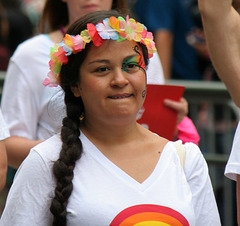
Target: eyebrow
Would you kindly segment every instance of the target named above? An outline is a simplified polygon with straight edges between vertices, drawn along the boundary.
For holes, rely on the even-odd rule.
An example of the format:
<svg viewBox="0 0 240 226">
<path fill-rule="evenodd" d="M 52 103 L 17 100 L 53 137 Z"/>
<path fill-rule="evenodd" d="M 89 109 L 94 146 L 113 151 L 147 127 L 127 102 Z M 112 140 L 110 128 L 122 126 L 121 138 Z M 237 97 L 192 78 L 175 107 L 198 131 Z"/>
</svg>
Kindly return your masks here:
<svg viewBox="0 0 240 226">
<path fill-rule="evenodd" d="M 100 60 L 96 59 L 98 60 L 94 60 L 88 63 L 88 65 L 96 63 L 110 63 L 110 60 L 104 59 L 98 59 Z M 135 54 L 127 56 L 122 60 L 125 61 L 127 59 L 137 56 L 139 56 L 139 54 Z"/>
<path fill-rule="evenodd" d="M 100 59 L 102 60 L 95 60 L 88 63 L 88 64 L 101 63 L 110 63 L 110 61 L 105 59 Z"/>
</svg>

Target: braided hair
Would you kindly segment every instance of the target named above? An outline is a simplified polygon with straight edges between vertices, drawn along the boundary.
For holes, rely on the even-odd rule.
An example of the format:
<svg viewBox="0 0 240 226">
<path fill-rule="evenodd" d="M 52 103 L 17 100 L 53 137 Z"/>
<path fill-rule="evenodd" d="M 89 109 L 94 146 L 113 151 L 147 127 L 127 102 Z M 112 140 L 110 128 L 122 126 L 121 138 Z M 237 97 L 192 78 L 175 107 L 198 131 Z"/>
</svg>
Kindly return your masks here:
<svg viewBox="0 0 240 226">
<path fill-rule="evenodd" d="M 53 173 L 56 179 L 55 197 L 52 200 L 50 210 L 54 217 L 53 224 L 55 226 L 62 226 L 66 225 L 66 218 L 67 212 L 66 210 L 69 198 L 73 189 L 72 181 L 74 176 L 74 169 L 76 161 L 81 157 L 82 149 L 82 144 L 80 138 L 79 140 L 81 122 L 80 117 L 84 112 L 84 106 L 81 97 L 75 97 L 72 91 L 72 88 L 77 86 L 80 80 L 80 77 L 85 75 L 79 75 L 81 66 L 88 52 L 91 47 L 92 43 L 89 43 L 82 51 L 76 54 L 73 54 L 68 57 L 68 63 L 62 66 L 60 74 L 60 84 L 65 94 L 64 100 L 66 107 L 66 116 L 62 122 L 61 134 L 62 146 L 59 158 L 53 165 Z M 87 15 L 78 20 L 68 29 L 67 33 L 71 35 L 76 35 L 86 28 L 87 24 L 90 23 L 96 24 L 100 21 L 102 21 L 106 18 L 113 16 L 117 17 L 122 15 L 116 11 L 99 11 Z M 142 49 L 146 66 L 148 63 L 148 55 L 146 45 L 140 44 L 141 49 Z"/>
</svg>

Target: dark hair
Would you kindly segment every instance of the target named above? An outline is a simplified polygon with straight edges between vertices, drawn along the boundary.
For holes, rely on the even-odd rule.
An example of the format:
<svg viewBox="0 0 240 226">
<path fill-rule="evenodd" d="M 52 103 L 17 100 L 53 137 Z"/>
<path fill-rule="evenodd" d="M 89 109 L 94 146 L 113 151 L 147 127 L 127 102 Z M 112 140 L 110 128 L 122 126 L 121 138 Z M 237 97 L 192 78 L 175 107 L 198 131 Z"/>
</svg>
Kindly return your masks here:
<svg viewBox="0 0 240 226">
<path fill-rule="evenodd" d="M 79 138 L 80 134 L 79 128 L 81 123 L 80 117 L 84 112 L 84 106 L 81 97 L 75 97 L 71 89 L 73 87 L 77 85 L 79 81 L 79 74 L 80 68 L 92 44 L 87 44 L 85 49 L 76 54 L 73 54 L 68 57 L 68 63 L 62 66 L 60 74 L 60 84 L 65 94 L 65 103 L 67 116 L 63 119 L 63 123 L 61 131 L 62 148 L 58 159 L 53 166 L 53 172 L 56 179 L 55 197 L 53 198 L 50 209 L 54 217 L 53 225 L 66 225 L 66 208 L 68 203 L 68 199 L 73 189 L 72 178 L 73 180 L 73 171 L 75 166 L 75 162 L 80 158 L 82 151 L 82 144 Z M 101 21 L 112 16 L 116 17 L 121 16 L 126 17 L 115 11 L 100 11 L 91 13 L 81 18 L 71 25 L 67 32 L 69 35 L 77 35 L 83 30 L 87 28 L 87 24 L 90 23 L 96 24 Z M 146 65 L 148 64 L 148 54 L 146 46 L 142 44 L 139 44 L 143 54 Z"/>
<path fill-rule="evenodd" d="M 40 23 L 40 32 L 44 33 L 54 31 L 60 29 L 60 27 L 65 26 L 69 24 L 69 18 L 67 4 L 64 2 L 60 0 L 46 0 L 43 11 Z M 126 0 L 113 0 L 112 7 L 113 10 L 116 10 L 124 14 L 130 13 L 129 12 L 127 2 Z"/>
</svg>

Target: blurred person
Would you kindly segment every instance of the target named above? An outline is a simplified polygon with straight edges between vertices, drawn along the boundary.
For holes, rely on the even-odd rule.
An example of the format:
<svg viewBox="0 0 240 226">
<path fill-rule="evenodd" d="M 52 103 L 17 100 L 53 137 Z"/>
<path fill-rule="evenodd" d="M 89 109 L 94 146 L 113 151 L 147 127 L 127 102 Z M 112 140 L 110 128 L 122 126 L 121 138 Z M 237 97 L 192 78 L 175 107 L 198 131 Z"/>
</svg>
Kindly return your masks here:
<svg viewBox="0 0 240 226">
<path fill-rule="evenodd" d="M 52 89 L 43 87 L 42 82 L 49 69 L 47 62 L 49 61 L 49 49 L 56 43 L 61 41 L 67 27 L 82 15 L 82 16 L 92 11 L 116 9 L 124 13 L 128 12 L 127 5 L 125 0 L 111 1 L 113 0 L 95 0 L 89 1 L 81 0 L 69 1 L 47 0 L 45 4 L 41 21 L 41 30 L 44 34 L 38 35 L 28 40 L 20 45 L 12 57 L 9 65 L 3 90 L 2 103 L 2 110 L 6 121 L 9 127 L 11 136 L 6 143 L 7 147 L 8 159 L 10 165 L 17 168 L 28 154 L 31 148 L 59 131 L 61 124 L 62 116 L 66 114 L 63 99 L 62 90 L 58 87 Z M 178 129 L 177 134 L 181 137 L 187 137 L 188 141 L 194 141 L 196 144 L 199 140 L 199 136 L 194 125 L 190 119 L 185 117 L 188 111 L 188 105 L 184 98 L 179 102 L 166 100 L 165 104 L 178 112 L 178 123 L 187 123 L 187 130 L 182 127 Z M 156 52 L 151 60 L 147 71 L 149 84 L 164 84 L 161 63 Z"/>
<path fill-rule="evenodd" d="M 212 64 L 206 44 L 206 42 L 203 30 L 202 20 L 200 12 L 198 6 L 198 0 L 181 0 L 183 3 L 185 8 L 188 10 L 191 17 L 194 23 L 195 27 L 187 36 L 187 42 L 191 45 L 197 50 L 198 64 L 199 71 L 202 76 L 203 81 L 204 80 L 211 81 L 219 81 L 219 78 Z M 223 110 L 219 109 L 215 111 L 221 111 Z"/>
<path fill-rule="evenodd" d="M 9 60 L 11 56 L 10 49 L 8 48 L 6 43 L 8 30 L 8 22 L 6 16 L 6 11 L 4 7 L 3 7 L 1 3 L 0 4 L 0 62 L 1 62 L 0 66 L 0 70 L 5 71 L 7 68 Z"/>
<path fill-rule="evenodd" d="M 11 56 L 15 50 L 19 43 L 21 43 L 32 36 L 33 32 L 33 28 L 29 19 L 28 18 L 21 9 L 20 5 L 16 3 L 11 5 L 7 4 L 8 3 L 2 0 L 0 2 L 0 55 L 1 59 L 0 70 L 6 71 L 4 70 L 6 70 Z"/>
<path fill-rule="evenodd" d="M 39 24 L 41 17 L 43 9 L 45 2 L 46 1 L 38 0 L 23 0 L 20 2 L 22 2 L 21 6 L 23 10 L 29 18 L 34 28 L 34 32 L 37 33 L 39 32 Z"/>
<path fill-rule="evenodd" d="M 165 79 L 175 79 L 198 80 L 202 79 L 198 67 L 197 56 L 197 52 L 195 48 L 187 42 L 186 38 L 189 33 L 194 31 L 195 27 L 191 18 L 189 14 L 182 4 L 181 0 L 154 0 L 150 1 L 138 0 L 136 4 L 136 12 L 141 22 L 143 22 L 154 34 L 155 39 L 158 52 L 162 65 L 164 73 Z"/>
<path fill-rule="evenodd" d="M 19 169 L 8 196 L 7 203 L 1 218 L 0 225 L 8 226 L 36 225 L 40 226 L 55 225 L 92 225 L 96 226 L 111 225 L 130 225 L 151 223 L 173 225 L 220 226 L 220 221 L 206 162 L 198 146 L 192 143 L 179 144 L 185 151 L 184 163 L 181 165 L 180 157 L 177 153 L 176 142 L 172 142 L 151 132 L 136 122 L 136 117 L 144 102 L 147 90 L 147 81 L 146 69 L 149 59 L 156 50 L 151 33 L 146 31 L 145 26 L 128 17 L 123 16 L 115 11 L 104 11 L 89 14 L 76 21 L 69 29 L 62 42 L 54 47 L 51 52 L 50 69 L 49 78 L 43 83 L 48 86 L 55 86 L 60 85 L 64 91 L 67 114 L 63 121 L 61 133 L 54 136 L 33 148 Z"/>
<path fill-rule="evenodd" d="M 7 157 L 5 145 L 4 140 L 10 136 L 9 131 L 5 122 L 2 115 L 1 108 L 0 110 L 0 191 L 2 190 L 5 185 L 6 181 L 7 171 L 8 162 L 7 164 Z"/>
<path fill-rule="evenodd" d="M 239 73 L 240 69 L 240 16 L 237 10 L 233 7 L 232 2 L 236 8 L 239 4 L 239 1 L 225 0 L 198 0 L 199 7 L 202 17 L 204 30 L 211 59 L 219 77 L 225 84 L 235 104 L 240 108 L 240 94 L 239 89 L 240 77 Z M 237 200 L 238 222 L 240 226 L 240 155 L 239 151 L 240 147 L 240 124 L 239 124 L 235 133 L 232 148 L 228 162 L 225 169 L 225 175 L 229 178 L 237 182 Z"/>
</svg>

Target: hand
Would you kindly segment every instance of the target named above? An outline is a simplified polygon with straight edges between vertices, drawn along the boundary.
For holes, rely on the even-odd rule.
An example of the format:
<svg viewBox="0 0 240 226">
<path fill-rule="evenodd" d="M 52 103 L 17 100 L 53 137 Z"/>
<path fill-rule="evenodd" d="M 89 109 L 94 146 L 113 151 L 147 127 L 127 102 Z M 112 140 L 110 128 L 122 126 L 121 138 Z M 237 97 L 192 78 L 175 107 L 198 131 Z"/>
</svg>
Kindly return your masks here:
<svg viewBox="0 0 240 226">
<path fill-rule="evenodd" d="M 187 116 L 188 112 L 188 103 L 185 98 L 181 98 L 179 102 L 178 101 L 174 101 L 169 99 L 165 99 L 164 101 L 164 105 L 178 112 L 177 121 L 177 125 L 181 122 L 184 117 Z"/>
</svg>

